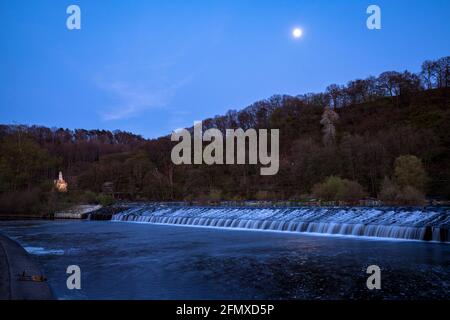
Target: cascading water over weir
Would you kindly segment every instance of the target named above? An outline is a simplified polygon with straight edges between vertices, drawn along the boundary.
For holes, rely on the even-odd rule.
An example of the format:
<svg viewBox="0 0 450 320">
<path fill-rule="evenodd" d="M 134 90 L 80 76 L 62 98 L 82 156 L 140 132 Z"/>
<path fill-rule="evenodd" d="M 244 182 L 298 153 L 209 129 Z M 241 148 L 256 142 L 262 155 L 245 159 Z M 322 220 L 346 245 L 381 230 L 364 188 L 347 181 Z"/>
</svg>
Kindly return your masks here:
<svg viewBox="0 0 450 320">
<path fill-rule="evenodd" d="M 111 220 L 145 223 L 179 225 L 257 230 L 276 231 L 369 237 L 389 238 L 449 242 L 450 216 L 448 208 L 440 208 L 436 207 L 424 209 L 414 208 L 378 208 L 356 207 L 351 208 L 333 207 L 259 208 L 237 207 L 176 207 L 152 205 L 139 205 L 114 215 Z"/>
</svg>

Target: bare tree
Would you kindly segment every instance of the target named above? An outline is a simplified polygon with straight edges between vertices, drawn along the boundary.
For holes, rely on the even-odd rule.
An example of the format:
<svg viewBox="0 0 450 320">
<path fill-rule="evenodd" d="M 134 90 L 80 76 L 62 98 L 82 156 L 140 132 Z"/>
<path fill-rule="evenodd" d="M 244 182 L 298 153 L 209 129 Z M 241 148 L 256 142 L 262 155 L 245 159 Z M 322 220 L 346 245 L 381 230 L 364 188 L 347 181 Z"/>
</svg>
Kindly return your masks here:
<svg viewBox="0 0 450 320">
<path fill-rule="evenodd" d="M 378 88 L 383 95 L 392 97 L 393 100 L 398 107 L 400 100 L 400 96 L 403 95 L 402 100 L 407 101 L 411 93 L 421 90 L 421 84 L 419 76 L 408 71 L 401 73 L 392 71 L 382 73 L 378 78 L 377 81 Z"/>
<path fill-rule="evenodd" d="M 436 62 L 438 66 L 438 88 L 446 88 L 450 87 L 450 56 L 448 56 L 440 59 Z"/>
<path fill-rule="evenodd" d="M 332 84 L 326 88 L 326 92 L 329 96 L 331 100 L 333 109 L 335 110 L 339 107 L 341 106 L 340 103 L 341 97 L 342 99 L 344 89 L 343 86 L 341 86 L 336 84 Z"/>
<path fill-rule="evenodd" d="M 394 97 L 400 94 L 399 78 L 400 80 L 401 76 L 402 75 L 398 72 L 394 71 L 389 71 L 381 74 L 378 78 L 378 86 L 380 90 L 383 94 L 387 96 Z"/>
<path fill-rule="evenodd" d="M 431 89 L 436 87 L 438 76 L 438 65 L 436 61 L 426 60 L 422 65 L 422 69 L 420 74 L 423 81 L 427 89 Z"/>
<path fill-rule="evenodd" d="M 450 56 L 446 56 L 437 60 L 429 60 L 425 61 L 422 65 L 422 69 L 420 75 L 427 89 L 440 88 L 445 88 L 450 86 Z"/>
</svg>

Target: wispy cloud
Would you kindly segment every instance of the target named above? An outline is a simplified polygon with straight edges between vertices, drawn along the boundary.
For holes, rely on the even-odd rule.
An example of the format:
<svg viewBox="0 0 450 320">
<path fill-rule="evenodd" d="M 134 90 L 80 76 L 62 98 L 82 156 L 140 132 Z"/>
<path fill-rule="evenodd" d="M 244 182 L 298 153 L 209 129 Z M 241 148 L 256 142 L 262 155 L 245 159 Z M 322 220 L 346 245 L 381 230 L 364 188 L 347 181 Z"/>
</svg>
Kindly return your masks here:
<svg viewBox="0 0 450 320">
<path fill-rule="evenodd" d="M 107 109 L 109 110 L 100 113 L 102 120 L 107 121 L 121 120 L 136 117 L 142 112 L 151 109 L 165 107 L 170 101 L 179 89 L 188 83 L 192 77 L 188 77 L 180 81 L 162 86 L 150 87 L 145 87 L 122 81 L 107 82 L 103 81 L 96 81 L 99 88 L 111 94 L 113 100 L 117 101 Z"/>
</svg>

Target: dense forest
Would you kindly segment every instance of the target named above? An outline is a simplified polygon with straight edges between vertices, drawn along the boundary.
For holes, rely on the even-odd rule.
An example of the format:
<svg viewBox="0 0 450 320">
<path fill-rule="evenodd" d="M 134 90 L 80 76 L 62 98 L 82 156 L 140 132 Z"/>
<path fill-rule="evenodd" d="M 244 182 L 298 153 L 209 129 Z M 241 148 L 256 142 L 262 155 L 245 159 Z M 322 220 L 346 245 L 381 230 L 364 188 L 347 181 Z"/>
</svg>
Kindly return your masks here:
<svg viewBox="0 0 450 320">
<path fill-rule="evenodd" d="M 0 213 L 53 211 L 64 203 L 85 202 L 111 203 L 113 197 L 121 199 L 171 201 L 177 200 L 200 201 L 239 200 L 291 200 L 300 201 L 314 197 L 328 201 L 351 201 L 366 197 L 375 197 L 385 202 L 411 204 L 423 201 L 425 196 L 436 199 L 450 199 L 450 56 L 436 60 L 423 62 L 421 73 L 388 71 L 376 77 L 353 80 L 344 85 L 329 85 L 325 92 L 295 96 L 279 95 L 255 103 L 240 111 L 233 111 L 203 121 L 204 130 L 214 128 L 221 130 L 237 128 L 280 129 L 280 170 L 276 176 L 260 176 L 258 165 L 174 165 L 169 156 L 174 145 L 169 136 L 151 140 L 128 132 L 116 131 L 51 128 L 21 125 L 0 125 Z M 55 192 L 53 182 L 59 171 L 63 172 L 69 187 L 68 192 L 62 195 Z"/>
</svg>

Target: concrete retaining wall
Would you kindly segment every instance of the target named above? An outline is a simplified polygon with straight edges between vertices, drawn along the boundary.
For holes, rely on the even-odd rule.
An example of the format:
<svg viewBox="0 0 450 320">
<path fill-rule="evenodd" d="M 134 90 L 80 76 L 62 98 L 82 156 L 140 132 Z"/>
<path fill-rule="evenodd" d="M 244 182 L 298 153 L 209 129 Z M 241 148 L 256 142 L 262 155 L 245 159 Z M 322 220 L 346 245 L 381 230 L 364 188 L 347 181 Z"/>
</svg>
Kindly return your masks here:
<svg viewBox="0 0 450 320">
<path fill-rule="evenodd" d="M 19 275 L 25 271 L 25 275 L 42 275 L 40 268 L 37 264 L 21 245 L 7 237 L 0 234 L 0 300 L 48 300 L 53 299 L 53 295 L 47 282 L 24 281 L 19 279 Z"/>
</svg>

